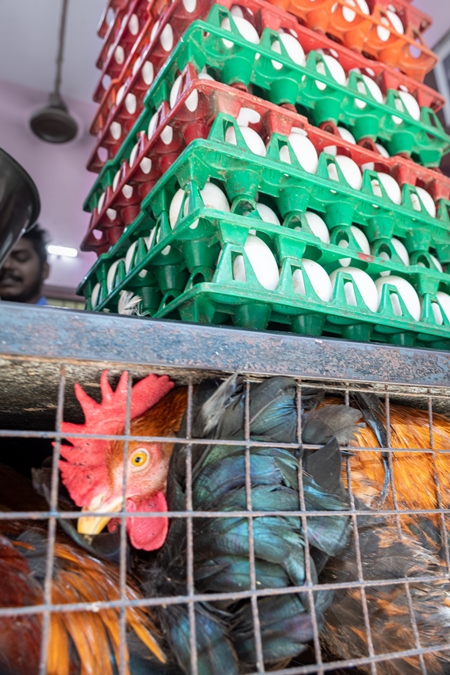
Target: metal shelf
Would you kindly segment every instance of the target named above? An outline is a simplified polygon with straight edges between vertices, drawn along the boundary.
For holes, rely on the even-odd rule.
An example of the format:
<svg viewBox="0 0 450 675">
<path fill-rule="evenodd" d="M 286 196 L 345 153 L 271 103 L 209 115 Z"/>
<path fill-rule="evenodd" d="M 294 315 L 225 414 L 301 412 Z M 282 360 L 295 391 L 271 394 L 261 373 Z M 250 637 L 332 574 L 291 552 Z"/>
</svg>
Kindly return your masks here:
<svg viewBox="0 0 450 675">
<path fill-rule="evenodd" d="M 61 361 L 81 365 L 95 362 L 133 368 L 152 365 L 157 369 L 182 369 L 186 371 L 202 370 L 251 374 L 283 374 L 311 379 L 372 383 L 415 384 L 427 387 L 447 387 L 450 383 L 450 353 L 437 351 L 341 341 L 343 340 L 303 337 L 286 333 L 261 332 L 147 319 L 74 311 L 12 303 L 2 303 L 0 310 L 0 356 L 4 359 L 19 357 L 34 360 L 54 362 Z"/>
</svg>

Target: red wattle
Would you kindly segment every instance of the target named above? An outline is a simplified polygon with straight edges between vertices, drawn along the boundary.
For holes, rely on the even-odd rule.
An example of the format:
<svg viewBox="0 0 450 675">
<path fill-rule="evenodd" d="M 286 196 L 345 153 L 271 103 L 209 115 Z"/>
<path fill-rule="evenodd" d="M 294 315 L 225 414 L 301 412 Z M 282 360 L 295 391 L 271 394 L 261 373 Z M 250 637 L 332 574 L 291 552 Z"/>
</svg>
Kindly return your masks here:
<svg viewBox="0 0 450 675">
<path fill-rule="evenodd" d="M 169 519 L 165 516 L 148 518 L 142 517 L 137 518 L 127 517 L 127 529 L 131 543 L 135 548 L 150 551 L 160 548 L 164 543 L 168 533 Z M 165 496 L 162 492 L 158 492 L 151 500 L 143 502 L 136 502 L 131 499 L 127 500 L 126 509 L 129 512 L 163 512 L 168 510 Z"/>
</svg>

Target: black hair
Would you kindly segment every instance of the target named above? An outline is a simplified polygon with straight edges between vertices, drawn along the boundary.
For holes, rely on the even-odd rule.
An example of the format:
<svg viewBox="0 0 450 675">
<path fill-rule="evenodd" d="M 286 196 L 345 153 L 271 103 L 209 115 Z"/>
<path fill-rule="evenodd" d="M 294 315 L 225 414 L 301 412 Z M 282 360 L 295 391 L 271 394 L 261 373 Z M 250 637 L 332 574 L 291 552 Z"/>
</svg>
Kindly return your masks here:
<svg viewBox="0 0 450 675">
<path fill-rule="evenodd" d="M 46 230 L 42 229 L 37 223 L 32 227 L 21 236 L 31 242 L 34 249 L 40 260 L 41 266 L 45 264 L 48 256 L 46 247 L 49 242 L 49 236 Z"/>
</svg>

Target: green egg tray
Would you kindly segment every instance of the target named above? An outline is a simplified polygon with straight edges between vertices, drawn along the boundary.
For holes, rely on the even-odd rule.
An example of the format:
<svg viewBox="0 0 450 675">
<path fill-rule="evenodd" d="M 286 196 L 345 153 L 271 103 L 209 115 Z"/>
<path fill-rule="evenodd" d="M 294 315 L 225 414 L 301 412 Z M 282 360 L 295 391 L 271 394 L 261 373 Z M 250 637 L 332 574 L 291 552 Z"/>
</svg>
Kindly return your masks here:
<svg viewBox="0 0 450 675">
<path fill-rule="evenodd" d="M 407 184 L 402 187 L 402 205 L 393 204 L 380 182 L 381 196 L 374 196 L 372 182 L 378 178 L 377 172 L 368 170 L 364 172 L 361 190 L 356 190 L 348 185 L 334 156 L 321 152 L 316 174 L 307 173 L 299 163 L 286 136 L 273 133 L 264 158 L 251 152 L 245 142 L 235 119 L 231 116 L 222 113 L 217 116 L 207 140 L 197 139 L 187 147 L 141 204 L 141 212 L 146 212 L 150 203 L 154 212 L 161 198 L 162 185 L 184 185 L 192 179 L 203 185 L 210 177 L 224 182 L 230 200 L 243 196 L 253 200 L 260 191 L 279 200 L 279 207 L 283 215 L 292 211 L 303 211 L 309 208 L 325 215 L 330 228 L 344 224 L 356 224 L 362 227 L 370 242 L 395 236 L 404 239 L 409 252 L 427 251 L 434 247 L 442 264 L 450 263 L 450 200 L 439 199 L 437 217 L 433 218 L 427 212 L 415 187 Z M 230 125 L 234 128 L 238 145 L 225 144 L 225 136 Z M 284 162 L 279 159 L 282 146 L 288 146 L 291 164 Z M 339 180 L 335 182 L 328 177 L 331 164 Z M 414 210 L 412 195 L 422 211 Z"/>
<path fill-rule="evenodd" d="M 436 227 L 436 221 L 428 216 L 392 205 L 390 213 L 383 199 L 361 193 L 359 201 L 350 187 L 323 178 L 330 156 L 322 156 L 317 176 L 311 176 L 295 166 L 273 161 L 269 147 L 269 158 L 258 158 L 248 152 L 244 156 L 239 147 L 224 147 L 213 141 L 193 141 L 144 201 L 140 215 L 126 230 L 116 245 L 100 257 L 78 290 L 86 296 L 88 310 L 117 312 L 120 293 L 125 290 L 142 297 L 141 309 L 151 316 L 209 323 L 228 323 L 249 328 L 278 328 L 308 335 L 336 334 L 347 339 L 379 341 L 444 349 L 450 348 L 450 322 L 442 311 L 443 325 L 436 323 L 432 305 L 438 291 L 450 292 L 450 276 L 436 270 L 427 247 L 411 246 L 424 243 L 419 230 L 442 229 L 447 243 L 433 249 L 443 263 L 450 260 L 448 241 L 449 224 Z M 370 311 L 345 268 L 339 273 L 331 301 L 321 301 L 303 273 L 306 295 L 300 295 L 293 290 L 292 274 L 297 269 L 303 269 L 302 258 L 315 260 L 329 272 L 339 267 L 341 258 L 351 258 L 351 266 L 361 268 L 374 278 L 387 271 L 407 279 L 416 289 L 422 299 L 422 320 L 413 320 L 394 286 L 385 285 L 378 312 Z M 269 245 L 277 260 L 281 273 L 277 290 L 266 290 L 259 282 L 243 249 L 249 231 L 253 231 Z M 230 214 L 205 207 L 199 193 L 208 179 L 213 179 L 226 193 L 232 205 Z M 308 208 L 323 215 L 331 232 L 331 244 L 323 244 L 309 229 L 304 213 Z M 362 228 L 370 240 L 373 253 L 387 252 L 390 260 L 362 253 L 350 229 L 352 223 Z M 265 222 L 255 215 L 255 197 L 277 210 L 283 221 L 281 226 Z M 168 217 L 169 204 L 180 185 L 187 192 L 177 222 L 172 231 Z M 128 274 L 123 261 L 118 263 L 112 286 L 107 287 L 108 271 L 112 263 L 123 258 L 132 242 L 137 242 Z M 412 263 L 408 268 L 400 261 L 390 240 L 393 235 L 403 239 L 410 251 Z M 237 255 L 243 255 L 247 282 L 234 281 L 233 262 Z M 347 305 L 344 286 L 348 281 L 353 285 L 357 306 Z M 98 300 L 94 309 L 90 300 L 95 284 L 101 284 Z M 396 316 L 391 301 L 392 294 L 397 296 L 403 316 Z M 219 134 L 229 122 L 225 116 L 214 124 Z M 337 244 L 342 238 L 349 242 L 345 251 Z M 421 224 L 412 222 L 415 214 L 422 220 Z"/>
</svg>

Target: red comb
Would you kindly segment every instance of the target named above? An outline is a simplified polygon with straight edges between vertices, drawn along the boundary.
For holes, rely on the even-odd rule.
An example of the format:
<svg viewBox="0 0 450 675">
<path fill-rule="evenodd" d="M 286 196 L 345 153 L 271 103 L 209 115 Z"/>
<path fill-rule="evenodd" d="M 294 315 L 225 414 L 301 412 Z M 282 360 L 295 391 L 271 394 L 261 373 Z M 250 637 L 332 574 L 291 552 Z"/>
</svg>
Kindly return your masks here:
<svg viewBox="0 0 450 675">
<path fill-rule="evenodd" d="M 106 489 L 108 482 L 108 473 L 105 452 L 108 441 L 95 439 L 71 438 L 67 435 L 67 440 L 71 442 L 71 446 L 61 445 L 60 453 L 66 461 L 60 461 L 59 466 L 62 476 L 62 480 L 72 498 L 78 506 L 88 506 L 94 497 Z M 75 384 L 75 393 L 85 415 L 85 423 L 80 425 L 66 422 L 62 422 L 61 429 L 64 434 L 78 433 L 111 435 L 121 433 L 125 425 L 128 383 L 128 371 L 123 372 L 115 391 L 113 391 L 108 381 L 108 371 L 104 370 L 100 379 L 102 402 L 98 403 L 88 396 L 79 384 Z M 158 376 L 151 374 L 133 386 L 131 393 L 130 408 L 130 420 L 137 418 L 150 409 L 172 389 L 175 384 L 166 376 Z"/>
</svg>

